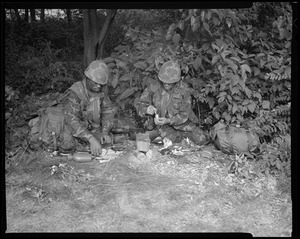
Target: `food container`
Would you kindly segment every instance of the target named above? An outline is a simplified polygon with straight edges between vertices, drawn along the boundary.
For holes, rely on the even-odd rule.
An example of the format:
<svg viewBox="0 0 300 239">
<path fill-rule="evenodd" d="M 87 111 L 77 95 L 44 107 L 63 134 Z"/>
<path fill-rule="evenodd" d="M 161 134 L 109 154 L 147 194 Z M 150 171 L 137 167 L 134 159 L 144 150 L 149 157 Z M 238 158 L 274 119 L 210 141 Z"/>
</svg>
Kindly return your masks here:
<svg viewBox="0 0 300 239">
<path fill-rule="evenodd" d="M 136 138 L 137 150 L 141 152 L 148 152 L 150 148 L 150 142 L 149 133 L 147 132 L 145 133 L 138 133 L 136 134 Z"/>
<path fill-rule="evenodd" d="M 77 152 L 72 155 L 72 159 L 77 162 L 88 162 L 92 161 L 93 157 L 90 153 L 86 152 Z"/>
<path fill-rule="evenodd" d="M 99 160 L 103 159 L 104 156 L 107 155 L 108 151 L 107 149 L 102 149 L 102 151 L 101 155 L 97 156 L 92 155 L 90 152 L 84 151 L 80 151 L 76 152 L 72 155 L 68 155 L 68 158 L 71 159 L 72 159 L 77 162 L 83 163 L 87 162 L 91 162 L 93 160 Z"/>
</svg>

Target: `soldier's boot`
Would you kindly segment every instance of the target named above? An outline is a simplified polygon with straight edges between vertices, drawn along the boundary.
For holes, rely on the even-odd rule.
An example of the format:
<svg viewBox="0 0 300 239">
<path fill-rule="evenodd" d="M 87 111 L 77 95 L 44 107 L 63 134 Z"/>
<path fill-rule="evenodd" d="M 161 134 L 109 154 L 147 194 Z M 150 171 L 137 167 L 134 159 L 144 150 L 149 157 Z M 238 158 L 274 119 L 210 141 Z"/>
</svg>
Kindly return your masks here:
<svg viewBox="0 0 300 239">
<path fill-rule="evenodd" d="M 160 136 L 159 130 L 158 129 L 156 130 L 147 131 L 145 132 L 149 134 L 150 141 L 156 140 L 155 139 L 159 136 Z"/>
<path fill-rule="evenodd" d="M 186 132 L 183 134 L 188 138 L 194 143 L 198 145 L 202 145 L 207 144 L 210 142 L 210 138 L 208 134 L 200 129 L 198 128 L 192 131 Z"/>
<path fill-rule="evenodd" d="M 173 127 L 166 125 L 164 125 L 160 130 L 160 134 L 162 138 L 167 138 L 173 142 L 171 143 L 180 143 L 182 140 L 182 135 L 180 131 L 173 128 Z"/>
</svg>

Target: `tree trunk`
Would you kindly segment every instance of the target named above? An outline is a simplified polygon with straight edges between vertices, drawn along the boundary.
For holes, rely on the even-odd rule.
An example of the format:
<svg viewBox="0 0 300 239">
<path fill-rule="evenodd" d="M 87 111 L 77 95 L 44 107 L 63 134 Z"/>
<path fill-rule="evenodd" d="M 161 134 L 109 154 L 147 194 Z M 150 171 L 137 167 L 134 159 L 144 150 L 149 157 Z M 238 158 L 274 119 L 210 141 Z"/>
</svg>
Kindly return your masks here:
<svg viewBox="0 0 300 239">
<path fill-rule="evenodd" d="M 98 41 L 97 34 L 97 20 L 96 9 L 84 9 L 83 12 L 83 18 L 84 38 L 84 69 L 94 60 L 96 59 L 96 53 L 97 39 Z"/>
<path fill-rule="evenodd" d="M 105 21 L 100 33 L 98 41 L 98 50 L 96 58 L 98 59 L 102 58 L 104 54 L 104 50 L 105 42 L 107 38 L 107 36 L 112 24 L 117 10 L 115 9 L 109 9 L 107 12 L 107 17 L 106 15 Z"/>
<path fill-rule="evenodd" d="M 14 15 L 12 11 L 12 9 L 9 9 L 10 14 L 10 18 L 13 22 L 14 16 Z"/>
<path fill-rule="evenodd" d="M 20 15 L 18 9 L 14 9 L 15 16 L 16 18 L 18 23 L 20 23 L 21 20 Z"/>
<path fill-rule="evenodd" d="M 66 9 L 67 15 L 68 26 L 70 27 L 72 20 L 72 16 L 71 9 Z"/>
<path fill-rule="evenodd" d="M 83 16 L 84 38 L 84 67 L 86 68 L 93 60 L 102 58 L 104 53 L 104 49 L 105 41 L 107 38 L 108 33 L 112 24 L 117 10 L 115 9 L 111 9 L 107 11 L 107 16 L 100 32 L 99 26 L 97 14 L 95 9 L 83 9 Z"/>
<path fill-rule="evenodd" d="M 25 9 L 25 15 L 24 20 L 27 24 L 28 23 L 29 15 L 28 9 Z"/>
<path fill-rule="evenodd" d="M 36 20 L 35 13 L 35 9 L 30 9 L 30 14 L 31 22 L 37 21 Z"/>
<path fill-rule="evenodd" d="M 41 13 L 40 16 L 41 22 L 45 22 L 45 9 L 41 9 Z"/>
</svg>

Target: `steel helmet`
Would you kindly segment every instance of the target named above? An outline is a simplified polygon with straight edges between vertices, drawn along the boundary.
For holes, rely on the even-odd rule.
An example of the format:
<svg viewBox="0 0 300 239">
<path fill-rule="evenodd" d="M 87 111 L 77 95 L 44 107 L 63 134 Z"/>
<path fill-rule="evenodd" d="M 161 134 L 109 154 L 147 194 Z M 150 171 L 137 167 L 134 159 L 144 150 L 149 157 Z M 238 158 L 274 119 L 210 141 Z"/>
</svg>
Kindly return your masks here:
<svg viewBox="0 0 300 239">
<path fill-rule="evenodd" d="M 179 64 L 173 61 L 168 61 L 164 63 L 160 69 L 159 74 L 158 72 L 158 77 L 162 82 L 167 83 L 175 83 L 179 81 L 180 81 L 181 76 L 181 72 Z"/>
<path fill-rule="evenodd" d="M 94 60 L 96 61 L 92 61 L 85 71 L 84 73 L 86 77 L 87 77 L 93 81 L 98 84 L 102 84 L 103 85 L 107 83 L 108 81 L 109 74 L 109 70 L 106 64 L 101 60 Z"/>
</svg>

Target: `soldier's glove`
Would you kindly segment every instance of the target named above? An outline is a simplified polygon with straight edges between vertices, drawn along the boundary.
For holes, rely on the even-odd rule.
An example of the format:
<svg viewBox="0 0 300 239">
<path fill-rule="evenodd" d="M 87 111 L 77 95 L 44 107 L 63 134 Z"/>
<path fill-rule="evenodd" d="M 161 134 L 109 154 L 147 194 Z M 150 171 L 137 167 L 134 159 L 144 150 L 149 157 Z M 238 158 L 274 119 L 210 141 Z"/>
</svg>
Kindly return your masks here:
<svg viewBox="0 0 300 239">
<path fill-rule="evenodd" d="M 110 136 L 106 133 L 102 133 L 100 137 L 100 143 L 102 144 L 107 143 L 111 143 L 111 139 L 112 140 Z"/>
<path fill-rule="evenodd" d="M 102 147 L 100 143 L 98 141 L 93 135 L 89 140 L 90 144 L 91 151 L 92 155 L 96 155 L 97 156 L 102 154 Z"/>
<path fill-rule="evenodd" d="M 147 114 L 152 115 L 156 113 L 156 108 L 154 106 L 150 105 L 147 107 Z"/>
<path fill-rule="evenodd" d="M 162 125 L 169 124 L 170 123 L 170 119 L 168 118 L 162 117 L 160 118 L 159 116 L 158 118 L 154 118 L 154 123 L 157 125 Z"/>
</svg>

